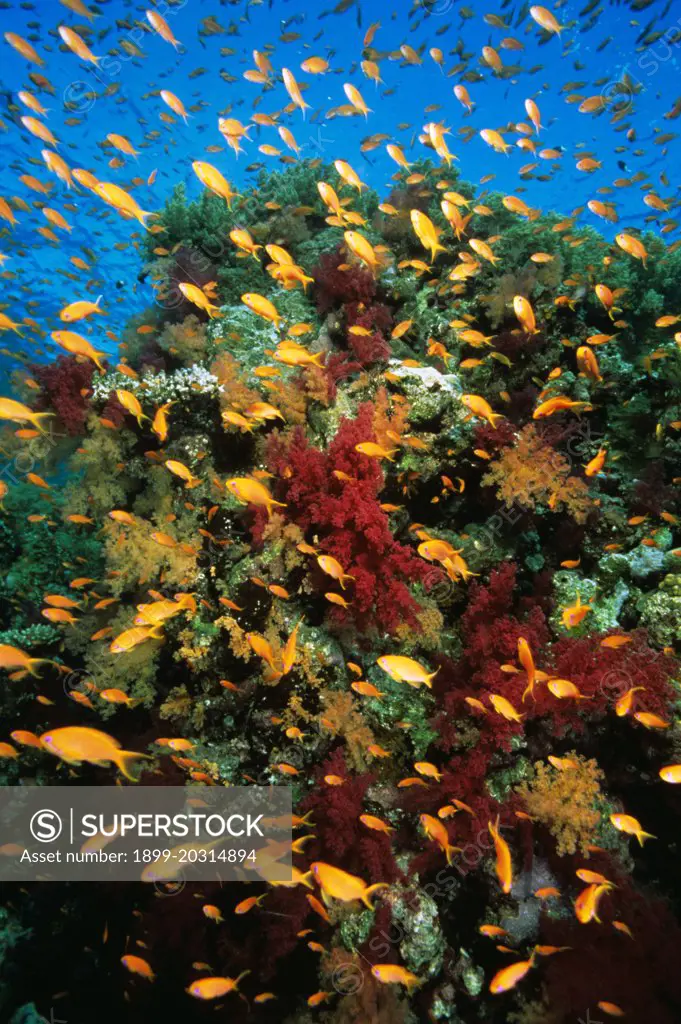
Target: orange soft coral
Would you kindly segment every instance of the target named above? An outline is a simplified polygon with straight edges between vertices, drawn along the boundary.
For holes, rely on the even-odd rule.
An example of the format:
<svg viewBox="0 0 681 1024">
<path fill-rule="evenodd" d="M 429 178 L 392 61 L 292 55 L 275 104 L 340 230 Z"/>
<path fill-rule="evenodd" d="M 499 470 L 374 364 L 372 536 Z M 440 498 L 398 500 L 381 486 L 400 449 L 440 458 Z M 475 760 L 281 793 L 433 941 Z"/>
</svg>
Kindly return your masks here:
<svg viewBox="0 0 681 1024">
<path fill-rule="evenodd" d="M 516 790 L 530 816 L 545 825 L 557 841 L 557 852 L 560 856 L 580 852 L 584 853 L 588 844 L 593 842 L 601 819 L 599 804 L 602 800 L 600 781 L 605 777 L 595 760 L 582 757 L 572 751 L 563 759 L 570 762 L 562 770 L 542 762 L 535 763 L 533 777 L 519 786 Z"/>
<path fill-rule="evenodd" d="M 372 425 L 377 443 L 387 449 L 394 447 L 395 441 L 393 434 L 400 436 L 408 430 L 408 421 L 409 403 L 403 396 L 399 395 L 390 396 L 385 387 L 379 387 L 374 402 L 375 408 Z"/>
<path fill-rule="evenodd" d="M 217 377 L 221 385 L 220 402 L 222 410 L 230 410 L 242 413 L 249 406 L 256 402 L 261 401 L 262 397 L 259 392 L 248 387 L 240 372 L 240 365 L 228 351 L 221 351 L 217 356 L 210 367 L 211 373 Z"/>
<path fill-rule="evenodd" d="M 583 480 L 570 474 L 570 463 L 561 453 L 543 441 L 533 424 L 527 424 L 518 434 L 513 446 L 504 448 L 497 459 L 489 465 L 489 469 L 482 482 L 487 485 L 496 485 L 498 497 L 509 506 L 516 503 L 532 509 L 541 504 L 555 511 L 565 508 L 578 524 L 584 522 L 592 505 L 587 486 Z"/>
</svg>

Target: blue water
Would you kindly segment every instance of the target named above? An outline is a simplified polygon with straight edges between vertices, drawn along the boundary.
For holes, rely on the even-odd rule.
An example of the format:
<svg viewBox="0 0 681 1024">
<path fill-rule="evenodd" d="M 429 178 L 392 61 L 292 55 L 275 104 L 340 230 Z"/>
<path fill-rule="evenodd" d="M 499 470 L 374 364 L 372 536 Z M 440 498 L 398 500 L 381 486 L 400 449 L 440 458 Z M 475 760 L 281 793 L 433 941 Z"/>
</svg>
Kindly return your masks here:
<svg viewBox="0 0 681 1024">
<path fill-rule="evenodd" d="M 595 25 L 584 1 L 566 3 L 554 12 L 564 28 L 561 37 L 544 35 L 520 4 L 463 4 L 455 0 L 425 0 L 388 6 L 378 0 L 360 0 L 341 13 L 309 0 L 262 0 L 258 3 L 193 0 L 158 7 L 183 45 L 179 52 L 149 29 L 143 6 L 115 0 L 88 5 L 98 15 L 92 24 L 55 0 L 0 9 L 1 32 L 13 31 L 29 40 L 46 62 L 44 69 L 29 64 L 0 38 L 0 115 L 7 129 L 0 133 L 2 175 L 0 195 L 24 199 L 32 212 L 16 211 L 19 225 L 0 234 L 0 251 L 12 258 L 4 265 L 2 306 L 16 321 L 31 315 L 46 333 L 58 327 L 57 314 L 66 301 L 103 294 L 108 317 L 89 328 L 98 347 L 112 346 L 103 331 L 120 332 L 128 316 L 154 301 L 150 287 L 137 281 L 141 260 L 130 240 L 142 227 L 124 219 L 84 189 L 68 191 L 41 163 L 43 143 L 23 129 L 18 117 L 31 113 L 16 99 L 19 89 L 31 90 L 50 111 L 46 123 L 60 141 L 59 152 L 71 167 L 87 168 L 99 178 L 131 189 L 144 210 L 159 209 L 179 181 L 193 197 L 202 189 L 190 166 L 200 158 L 215 164 L 237 190 L 254 181 L 253 162 L 276 170 L 279 157 L 262 156 L 257 146 L 267 142 L 289 153 L 275 129 L 254 127 L 238 160 L 217 129 L 220 111 L 247 123 L 259 97 L 259 112 L 279 112 L 290 102 L 279 73 L 286 66 L 308 87 L 303 96 L 313 110 L 282 115 L 280 122 L 292 130 L 304 157 L 348 160 L 363 180 L 387 198 L 397 167 L 381 147 L 365 154 L 360 149 L 362 138 L 382 132 L 403 147 L 409 160 L 432 154 L 417 139 L 426 121 L 443 121 L 452 131 L 446 138 L 462 177 L 476 183 L 487 174 L 495 177 L 483 187 L 521 194 L 529 205 L 566 214 L 595 198 L 616 202 L 621 226 L 643 228 L 652 211 L 644 203 L 640 182 L 602 195 L 598 190 L 640 171 L 664 199 L 678 202 L 679 139 L 656 146 L 655 135 L 675 131 L 679 122 L 665 118 L 681 91 L 681 2 L 657 0 L 640 12 L 623 2 L 601 4 Z M 539 145 L 563 150 L 560 160 L 542 160 L 514 146 L 508 157 L 490 150 L 478 131 L 528 119 L 523 104 L 528 97 L 538 102 L 544 127 Z M 367 80 L 359 66 L 364 36 L 371 22 L 382 22 L 372 45 L 387 56 L 380 60 L 382 86 Z M 462 73 L 446 75 L 460 60 L 457 44 L 481 81 L 465 83 L 476 108 L 469 116 L 452 92 Z M 55 246 L 36 233 L 39 226 L 49 226 L 39 208 L 45 203 L 63 213 L 74 229 Z M 275 74 L 271 89 L 243 80 L 244 71 L 255 68 L 252 52 L 270 45 Z M 101 61 L 99 69 L 66 50 L 55 30 L 62 24 L 76 29 Z M 328 116 L 333 107 L 348 103 L 342 87 L 347 81 L 358 87 L 372 111 L 368 118 Z M 118 170 L 106 166 L 115 151 L 101 147 L 110 130 L 125 135 L 140 153 Z M 165 123 L 158 115 L 170 112 L 156 92 L 168 88 L 193 110 L 190 122 Z M 611 103 L 601 115 L 584 114 L 564 99 L 570 90 L 586 97 L 604 93 Z M 495 45 L 504 65 L 519 65 L 511 78 L 497 77 L 479 58 L 483 46 Z M 55 185 L 49 200 L 25 187 L 17 178 L 26 172 Z M 301 72 L 300 63 L 311 55 L 328 59 L 332 71 L 317 76 Z M 76 271 L 68 258 L 84 256 L 83 245 L 97 254 L 91 272 Z M 593 175 L 577 172 L 575 162 L 586 154 L 603 162 Z M 611 236 L 615 229 L 585 210 L 577 223 L 594 225 Z M 408 65 L 398 50 L 405 43 L 421 53 L 423 64 Z M 55 94 L 37 88 L 27 77 L 31 69 L 48 77 Z M 0 339 L 12 351 L 28 350 L 16 335 L 5 333 Z M 522 51 L 499 48 L 505 35 L 523 42 Z M 433 45 L 444 50 L 444 72 L 428 54 Z M 147 178 L 157 168 L 155 184 L 131 187 L 133 177 Z M 540 166 L 526 178 L 519 178 L 519 168 L 536 160 Z M 206 35 L 204 18 L 218 22 L 222 33 Z M 487 14 L 504 17 L 506 29 L 485 23 Z M 665 32 L 665 37 L 645 45 L 646 32 Z M 611 123 L 618 103 L 626 107 L 621 121 Z M 209 145 L 224 145 L 222 153 L 206 153 Z M 627 73 L 634 87 L 619 90 Z M 581 88 L 564 89 L 570 81 L 586 83 Z M 679 237 L 676 228 L 665 236 L 669 243 Z M 126 41 L 142 53 L 125 53 Z M 474 129 L 468 142 L 460 129 Z M 301 36 L 283 42 L 283 33 Z M 622 124 L 635 130 L 630 140 Z M 236 80 L 223 81 L 221 70 Z"/>
</svg>

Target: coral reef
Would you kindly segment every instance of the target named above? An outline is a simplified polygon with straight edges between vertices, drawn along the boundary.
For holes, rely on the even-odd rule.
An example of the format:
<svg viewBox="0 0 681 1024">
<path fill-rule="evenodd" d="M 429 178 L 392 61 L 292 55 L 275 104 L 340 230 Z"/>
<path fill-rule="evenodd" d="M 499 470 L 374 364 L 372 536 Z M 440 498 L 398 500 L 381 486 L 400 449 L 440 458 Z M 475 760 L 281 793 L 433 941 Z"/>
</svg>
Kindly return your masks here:
<svg viewBox="0 0 681 1024">
<path fill-rule="evenodd" d="M 189 204 L 178 186 L 145 241 L 144 264 L 158 301 L 124 331 L 125 361 L 101 372 L 71 355 L 33 369 L 32 409 L 56 413 L 67 445 L 8 480 L 0 515 L 3 593 L 0 642 L 45 662 L 30 676 L 8 658 L 2 741 L 20 726 L 38 735 L 57 724 L 101 725 L 126 748 L 148 754 L 139 775 L 147 785 L 287 785 L 292 789 L 294 877 L 288 887 L 253 881 L 254 906 L 234 913 L 246 890 L 238 882 L 190 884 L 167 900 L 143 883 L 98 890 L 97 898 L 55 886 L 20 890 L 5 907 L 1 997 L 4 1018 L 22 1022 L 62 989 L 67 1020 L 90 1020 L 87 991 L 99 977 L 115 1011 L 160 1019 L 198 963 L 245 981 L 223 1002 L 232 1022 L 331 1023 L 469 1021 L 567 1024 L 604 999 L 621 1005 L 629 1020 L 679 1020 L 677 843 L 681 804 L 659 769 L 681 761 L 678 715 L 681 586 L 679 470 L 678 345 L 655 334 L 650 322 L 672 307 L 681 268 L 681 254 L 646 234 L 647 269 L 589 229 L 556 230 L 558 215 L 518 216 L 492 191 L 474 211 L 476 190 L 448 168 L 447 180 L 498 262 L 472 258 L 467 234 L 455 233 L 440 209 L 443 169 L 425 160 L 399 172 L 387 208 L 370 189 L 349 187 L 334 167 L 302 159 L 227 202 L 209 191 Z M 116 768 L 93 762 L 59 770 L 41 749 L 23 748 L 3 769 L 13 784 L 112 784 Z M 378 887 L 366 903 L 336 900 L 306 874 L 314 863 L 328 864 Z M 122 953 L 134 949 L 159 967 L 155 983 L 134 979 L 123 1002 L 113 991 Z M 81 984 L 66 986 L 44 953 L 56 919 Z M 588 344 L 612 324 L 592 289 L 597 275 L 608 281 L 624 319 L 617 340 Z M 444 249 L 430 261 L 411 226 L 410 210 L 429 216 Z M 584 873 L 606 879 L 597 917 L 578 919 Z M 17 467 L 37 438 L 10 424 L 1 441 Z M 498 995 L 489 985 L 503 966 L 532 959 L 530 974 Z M 12 964 L 29 960 L 41 968 L 34 992 L 12 989 Z M 320 181 L 338 191 L 341 215 L 321 201 Z M 538 328 L 518 323 L 516 298 L 530 304 Z M 255 250 L 247 253 L 229 236 L 246 225 Z M 667 357 L 641 363 L 648 342 Z M 201 293 L 194 302 L 178 287 L 189 279 Z M 186 1020 L 205 1020 L 205 1007 L 190 1005 Z M 202 915 L 203 904 L 218 908 L 220 921 Z"/>
</svg>

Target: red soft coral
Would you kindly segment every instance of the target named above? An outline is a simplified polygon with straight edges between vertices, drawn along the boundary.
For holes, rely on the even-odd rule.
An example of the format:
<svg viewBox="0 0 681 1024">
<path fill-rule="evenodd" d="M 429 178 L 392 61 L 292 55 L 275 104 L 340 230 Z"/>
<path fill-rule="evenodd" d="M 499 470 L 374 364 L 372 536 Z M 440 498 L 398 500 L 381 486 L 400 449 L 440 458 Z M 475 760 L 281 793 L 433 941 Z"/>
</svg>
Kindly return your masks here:
<svg viewBox="0 0 681 1024">
<path fill-rule="evenodd" d="M 323 254 L 319 262 L 312 272 L 316 287 L 316 298 L 319 314 L 326 315 L 330 310 L 339 308 L 347 303 L 359 302 L 369 305 L 376 294 L 376 282 L 372 273 L 358 265 L 352 265 L 349 269 L 339 270 L 340 265 L 346 265 L 346 254 L 340 248 L 333 252 Z"/>
<path fill-rule="evenodd" d="M 591 698 L 583 710 L 591 721 L 608 713 L 614 713 L 614 704 L 632 687 L 643 687 L 634 695 L 632 711 L 644 710 L 665 718 L 669 717 L 674 691 L 670 682 L 679 665 L 675 659 L 649 647 L 644 629 L 631 634 L 632 642 L 617 649 L 603 648 L 600 637 L 562 638 L 552 648 L 551 674 L 573 681 L 585 697 Z M 569 726 L 581 732 L 588 723 L 584 717 L 576 715 L 568 702 L 552 700 L 552 713 L 555 731 L 563 731 Z M 542 705 L 551 702 L 552 696 L 540 697 Z"/>
<path fill-rule="evenodd" d="M 120 402 L 114 392 L 112 392 L 102 410 L 101 419 L 110 421 L 117 428 L 121 427 L 125 420 L 127 414 L 125 409 Z"/>
<path fill-rule="evenodd" d="M 505 563 L 492 572 L 489 585 L 472 584 L 469 594 L 469 604 L 461 619 L 464 653 L 456 662 L 441 657 L 432 689 L 440 707 L 433 723 L 437 733 L 434 752 L 425 755 L 440 767 L 442 777 L 437 787 L 414 787 L 404 791 L 401 802 L 407 812 L 435 814 L 439 808 L 457 798 L 470 806 L 473 813 L 458 813 L 449 829 L 450 842 L 473 851 L 485 847 L 485 828 L 498 809 L 489 792 L 489 779 L 512 763 L 512 740 L 522 737 L 531 755 L 546 757 L 546 750 L 556 750 L 554 737 L 586 735 L 586 728 L 600 722 L 602 728 L 611 728 L 627 742 L 641 745 L 640 761 L 644 764 L 651 738 L 631 717 L 623 721 L 614 714 L 614 702 L 632 687 L 644 687 L 636 693 L 634 708 L 649 711 L 669 720 L 674 693 L 671 684 L 677 661 L 650 648 L 643 629 L 631 634 L 632 642 L 615 650 L 601 646 L 601 637 L 563 638 L 549 646 L 549 631 L 539 596 L 518 601 L 515 592 L 516 569 L 512 563 Z M 527 692 L 527 675 L 518 665 L 518 640 L 522 637 L 530 644 L 536 667 L 551 676 L 573 681 L 585 700 L 559 699 L 550 691 L 545 680 L 535 681 L 533 693 Z M 420 872 L 434 869 L 439 860 L 431 847 L 417 856 L 409 870 Z M 510 721 L 492 707 L 491 696 L 504 696 L 522 716 Z M 500 810 L 502 822 L 518 825 L 511 812 L 522 805 L 512 792 Z M 501 665 L 514 665 L 518 671 L 503 671 Z M 639 736 L 625 735 L 629 727 L 638 730 Z M 522 619 L 515 613 L 524 605 L 526 612 Z"/>
<path fill-rule="evenodd" d="M 391 351 L 390 342 L 383 336 L 390 331 L 392 324 L 392 317 L 387 307 L 379 303 L 367 307 L 359 303 L 351 303 L 346 308 L 346 320 L 348 331 L 347 338 L 349 346 L 362 367 L 366 367 L 378 362 L 387 360 Z M 373 332 L 369 335 L 358 334 L 351 331 L 351 327 L 359 327 Z"/>
<path fill-rule="evenodd" d="M 604 1019 L 596 1004 L 604 1000 L 614 1003 L 624 1011 L 627 1021 L 654 1021 L 658 1024 L 675 1024 L 681 1017 L 681 977 L 678 970 L 681 930 L 668 905 L 638 891 L 623 875 L 615 878 L 617 889 L 611 891 L 602 904 L 601 924 L 581 925 L 573 915 L 562 919 L 543 917 L 540 941 L 552 945 L 569 946 L 570 953 L 546 959 L 543 979 L 550 1005 L 560 1007 L 565 1020 L 588 1019 L 590 1010 L 594 1019 Z M 632 930 L 634 941 L 611 927 L 613 919 L 623 920 Z M 603 871 L 601 864 L 595 864 L 596 870 Z M 614 878 L 608 870 L 607 877 Z"/>
<path fill-rule="evenodd" d="M 39 407 L 51 409 L 55 411 L 68 434 L 75 436 L 83 431 L 90 403 L 89 391 L 95 367 L 91 362 L 81 362 L 74 356 L 59 356 L 56 361 L 47 365 L 34 365 L 31 369 L 42 390 L 38 402 Z"/>
<path fill-rule="evenodd" d="M 360 815 L 367 813 L 365 801 L 368 788 L 375 780 L 375 775 L 349 776 L 343 751 L 339 747 L 319 770 L 315 787 L 302 802 L 300 813 L 310 813 L 314 826 L 314 840 L 306 846 L 306 859 L 310 862 L 317 860 L 328 861 L 363 878 L 366 882 L 391 882 L 402 876 L 393 857 L 391 839 L 385 834 L 369 829 L 359 821 Z M 337 775 L 345 780 L 342 786 L 330 786 L 323 781 L 325 775 Z"/>
<path fill-rule="evenodd" d="M 491 574 L 489 586 L 471 585 L 469 605 L 461 620 L 466 654 L 455 664 L 446 661 L 435 682 L 435 692 L 441 695 L 443 711 L 437 722 L 441 743 L 446 749 L 456 742 L 455 721 L 474 716 L 481 733 L 481 744 L 494 739 L 501 749 L 507 749 L 512 736 L 522 733 L 527 722 L 538 718 L 549 735 L 562 736 L 569 730 L 579 733 L 614 710 L 614 703 L 631 687 L 644 687 L 636 694 L 634 707 L 668 718 L 673 692 L 670 682 L 677 664 L 674 659 L 648 647 L 645 630 L 632 634 L 632 643 L 617 649 L 603 647 L 599 636 L 576 638 L 566 636 L 549 647 L 549 633 L 540 593 L 516 603 L 528 612 L 522 619 L 512 614 L 516 571 L 510 562 Z M 518 642 L 522 636 L 530 646 L 536 667 L 551 676 L 572 681 L 585 700 L 559 699 L 549 690 L 545 682 L 535 682 L 533 693 L 525 695 L 528 680 L 524 671 L 507 673 L 500 667 L 505 664 L 518 665 Z M 494 712 L 486 714 L 467 705 L 466 697 L 473 697 L 489 708 L 491 694 L 501 694 L 523 713 L 524 722 L 509 721 Z"/>
<path fill-rule="evenodd" d="M 383 484 L 383 473 L 378 461 L 355 451 L 356 444 L 373 440 L 373 403 L 364 403 L 354 420 L 342 419 L 336 436 L 325 452 L 310 446 L 302 429 L 298 429 L 285 445 L 277 436 L 270 441 L 268 448 L 268 468 L 287 481 L 280 498 L 286 502 L 288 517 L 304 530 L 311 530 L 319 539 L 318 548 L 336 559 L 355 580 L 345 596 L 352 602 L 347 610 L 336 607 L 330 612 L 331 619 L 342 624 L 352 619 L 363 629 L 377 628 L 391 633 L 402 621 L 415 625 L 418 606 L 406 584 L 423 579 L 433 570 L 409 548 L 397 543 L 390 529 L 388 516 L 381 508 L 378 496 Z M 313 578 L 322 592 L 337 589 L 329 577 L 316 568 Z"/>
</svg>

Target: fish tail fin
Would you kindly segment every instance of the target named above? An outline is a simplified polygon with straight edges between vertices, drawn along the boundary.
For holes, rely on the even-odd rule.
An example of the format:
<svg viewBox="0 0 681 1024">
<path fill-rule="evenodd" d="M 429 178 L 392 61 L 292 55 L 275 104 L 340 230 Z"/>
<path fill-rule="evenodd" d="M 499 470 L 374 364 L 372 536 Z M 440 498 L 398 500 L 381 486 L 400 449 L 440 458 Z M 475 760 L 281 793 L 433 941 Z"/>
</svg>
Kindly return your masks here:
<svg viewBox="0 0 681 1024">
<path fill-rule="evenodd" d="M 325 365 L 323 361 L 325 353 L 323 352 L 319 352 L 312 358 L 310 362 L 318 367 L 323 368 Z"/>
<path fill-rule="evenodd" d="M 370 896 L 378 891 L 389 887 L 387 883 L 376 883 L 367 887 L 362 897 L 362 901 L 369 909 L 373 910 L 374 908 Z"/>
<path fill-rule="evenodd" d="M 156 215 L 154 211 L 148 211 L 140 210 L 137 219 L 148 232 L 149 230 L 145 219 Z"/>
<path fill-rule="evenodd" d="M 138 778 L 130 772 L 130 768 L 133 763 L 139 760 L 151 760 L 152 758 L 148 755 L 133 751 L 115 750 L 115 755 L 112 759 L 117 766 L 120 772 L 128 779 L 133 782 L 137 782 Z"/>
<path fill-rule="evenodd" d="M 300 883 L 304 885 L 309 889 L 313 889 L 312 880 L 313 876 L 311 871 L 308 871 L 300 877 Z"/>
<path fill-rule="evenodd" d="M 281 507 L 287 507 L 287 504 L 272 499 L 267 505 L 267 509 L 268 517 L 270 517 L 272 513 L 272 509 L 274 506 Z"/>
<path fill-rule="evenodd" d="M 36 422 L 48 417 L 54 417 L 56 414 L 49 412 L 42 412 L 40 413 L 34 413 L 31 420 L 35 426 L 41 433 L 45 433 L 41 426 L 39 422 Z"/>
<path fill-rule="evenodd" d="M 29 658 L 26 664 L 26 667 L 30 675 L 39 678 L 39 673 L 34 670 L 34 666 L 41 664 L 49 664 L 51 659 L 33 658 Z"/>
<path fill-rule="evenodd" d="M 235 980 L 234 984 L 234 988 L 236 989 L 240 981 L 245 977 L 251 973 L 251 971 L 247 969 L 239 974 Z"/>
<path fill-rule="evenodd" d="M 447 844 L 445 852 L 448 866 L 452 866 L 452 854 L 462 852 L 462 848 L 448 844 Z"/>
<path fill-rule="evenodd" d="M 496 428 L 497 422 L 495 421 L 502 420 L 505 418 L 502 414 L 492 413 L 490 420 L 493 421 L 492 424 L 493 428 Z"/>
<path fill-rule="evenodd" d="M 645 839 L 652 838 L 657 838 L 654 834 L 648 833 L 644 831 L 637 832 L 637 838 L 641 847 L 642 845 L 643 847 Z"/>
<path fill-rule="evenodd" d="M 432 688 L 432 681 L 439 672 L 441 665 L 434 672 L 426 676 L 425 684 L 428 688 Z"/>
</svg>

